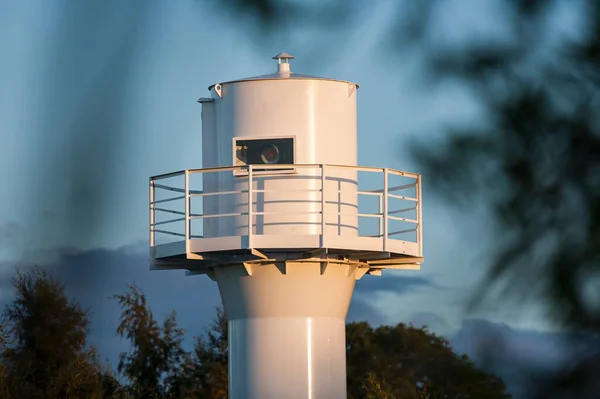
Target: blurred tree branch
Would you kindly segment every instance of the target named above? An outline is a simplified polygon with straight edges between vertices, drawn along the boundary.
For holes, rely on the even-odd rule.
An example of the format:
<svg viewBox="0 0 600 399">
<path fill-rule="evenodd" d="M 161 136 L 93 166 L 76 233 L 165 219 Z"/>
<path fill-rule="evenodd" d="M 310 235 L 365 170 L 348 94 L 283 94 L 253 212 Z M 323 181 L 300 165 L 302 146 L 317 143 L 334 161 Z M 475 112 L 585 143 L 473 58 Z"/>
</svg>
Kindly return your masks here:
<svg viewBox="0 0 600 399">
<path fill-rule="evenodd" d="M 517 0 L 503 3 L 503 13 L 496 18 L 503 23 L 503 35 L 479 37 L 471 36 L 457 44 L 432 39 L 434 15 L 446 2 L 398 2 L 398 14 L 390 35 L 390 44 L 399 52 L 418 46 L 424 57 L 427 77 L 431 83 L 447 79 L 458 80 L 474 92 L 486 115 L 484 126 L 473 127 L 451 126 L 442 145 L 430 146 L 429 142 L 413 142 L 415 157 L 427 179 L 440 196 L 464 209 L 482 199 L 493 215 L 498 239 L 489 274 L 474 302 L 480 302 L 491 285 L 500 286 L 514 299 L 543 300 L 552 319 L 570 329 L 600 334 L 600 168 L 600 99 L 598 93 L 600 82 L 600 3 L 594 0 L 567 2 L 556 0 Z M 600 357 L 593 351 L 580 365 L 546 381 L 539 397 L 576 394 L 580 397 L 593 397 L 600 390 L 592 388 L 600 372 Z M 572 35 L 561 34 L 561 14 L 567 4 L 577 12 L 577 22 Z M 253 0 L 239 0 L 227 5 L 251 7 L 261 2 Z M 261 13 L 262 20 L 279 18 L 275 9 Z"/>
</svg>

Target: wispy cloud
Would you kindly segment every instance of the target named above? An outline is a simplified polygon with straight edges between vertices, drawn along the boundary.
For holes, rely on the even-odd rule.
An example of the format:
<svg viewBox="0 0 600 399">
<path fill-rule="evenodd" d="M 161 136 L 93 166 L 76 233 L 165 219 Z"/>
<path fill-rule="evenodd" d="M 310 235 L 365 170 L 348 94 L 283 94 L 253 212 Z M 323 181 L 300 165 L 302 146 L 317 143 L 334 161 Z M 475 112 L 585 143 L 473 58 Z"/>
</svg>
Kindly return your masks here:
<svg viewBox="0 0 600 399">
<path fill-rule="evenodd" d="M 412 292 L 418 288 L 427 287 L 433 288 L 437 286 L 429 279 L 424 277 L 391 275 L 386 275 L 385 278 L 373 276 L 364 276 L 361 280 L 357 281 L 355 291 L 358 294 L 380 292 L 393 292 L 397 294 L 406 294 Z"/>
</svg>

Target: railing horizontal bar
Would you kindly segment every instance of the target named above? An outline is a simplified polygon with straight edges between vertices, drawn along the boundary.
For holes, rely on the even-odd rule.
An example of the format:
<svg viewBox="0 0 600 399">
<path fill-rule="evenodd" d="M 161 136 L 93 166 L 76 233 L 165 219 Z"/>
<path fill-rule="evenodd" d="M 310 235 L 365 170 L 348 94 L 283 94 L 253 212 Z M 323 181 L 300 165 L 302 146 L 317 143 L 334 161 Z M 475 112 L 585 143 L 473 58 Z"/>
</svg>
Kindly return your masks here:
<svg viewBox="0 0 600 399">
<path fill-rule="evenodd" d="M 365 217 L 380 218 L 382 217 L 382 214 L 376 214 L 378 213 L 370 214 L 364 214 L 360 213 L 356 214 L 345 214 L 337 213 L 341 216 L 349 216 L 353 215 L 361 217 Z"/>
<path fill-rule="evenodd" d="M 221 195 L 240 194 L 247 193 L 247 190 L 235 190 L 231 191 L 211 192 L 204 192 L 202 191 L 194 192 L 190 189 L 190 196 L 193 197 L 205 197 Z"/>
<path fill-rule="evenodd" d="M 328 164 L 325 165 L 329 168 L 348 169 L 359 171 L 368 172 L 376 172 L 383 173 L 383 168 L 364 166 L 341 165 Z"/>
<path fill-rule="evenodd" d="M 332 168 L 347 169 L 370 172 L 379 172 L 383 173 L 383 168 L 377 167 L 350 165 L 322 164 L 278 164 L 266 165 L 260 164 L 262 165 L 252 165 L 261 169 L 272 169 L 274 170 L 279 169 L 302 168 L 319 168 L 323 165 Z M 223 171 L 229 171 L 238 170 L 242 171 L 248 169 L 248 166 L 229 166 L 225 167 L 218 167 L 194 169 L 189 170 L 190 173 L 214 172 Z M 396 175 L 408 177 L 417 177 L 417 174 L 389 169 L 389 173 Z M 184 170 L 179 172 L 175 172 L 172 174 L 183 174 Z M 152 178 L 160 177 L 164 175 L 159 175 Z"/>
<path fill-rule="evenodd" d="M 323 165 L 330 168 L 347 169 L 369 172 L 378 172 L 383 173 L 383 168 L 366 166 L 347 165 L 325 164 L 279 164 L 275 165 L 260 165 L 260 169 L 273 169 L 308 168 L 319 168 Z M 248 169 L 248 166 L 228 166 L 224 167 L 216 167 L 208 168 L 190 169 L 189 172 L 191 174 L 208 172 L 231 171 L 238 170 L 242 171 Z M 174 172 L 152 176 L 150 180 L 158 180 L 185 174 L 185 170 L 181 170 Z M 418 174 L 390 169 L 388 169 L 388 173 L 395 175 L 413 178 L 418 178 Z"/>
<path fill-rule="evenodd" d="M 388 213 L 388 215 L 392 215 L 396 214 L 410 211 L 415 210 L 418 208 L 415 206 L 413 207 L 398 210 L 390 211 Z"/>
<path fill-rule="evenodd" d="M 204 192 L 200 190 L 190 190 L 191 196 L 212 196 L 221 195 L 240 194 L 247 193 L 247 190 L 240 190 L 216 192 Z M 320 192 L 320 189 L 278 189 L 276 190 L 272 189 L 255 189 L 254 192 L 262 193 L 283 192 Z M 363 191 L 356 191 L 360 195 L 382 196 L 384 190 Z M 184 192 L 184 189 L 159 184 L 155 184 L 156 189 L 157 188 L 178 192 Z M 389 197 L 414 201 L 417 199 L 410 197 L 392 194 L 388 194 Z M 330 192 L 344 194 L 350 192 L 346 190 L 333 190 Z M 393 187 L 388 190 L 393 190 Z M 158 204 L 158 201 L 154 202 Z"/>
<path fill-rule="evenodd" d="M 383 218 L 383 214 L 379 213 L 353 213 L 331 212 L 325 212 L 324 215 L 329 216 L 347 216 L 379 218 Z M 255 210 L 254 214 L 263 216 L 300 215 L 308 215 L 321 214 L 321 211 L 299 212 L 256 212 Z M 215 214 L 206 215 L 202 214 L 190 214 L 190 219 L 214 218 L 225 217 L 246 216 L 248 212 L 241 212 L 237 213 Z M 388 215 L 389 219 L 411 223 L 418 223 L 417 220 Z M 165 223 L 183 220 L 183 218 L 159 223 Z"/>
<path fill-rule="evenodd" d="M 404 218 L 393 216 L 388 215 L 388 218 L 392 220 L 400 221 L 404 222 L 413 223 L 417 224 L 419 222 L 416 220 L 405 218 Z"/>
<path fill-rule="evenodd" d="M 280 189 L 276 190 L 272 189 L 254 189 L 253 192 L 260 193 L 282 192 L 288 193 L 289 192 L 319 192 L 322 190 L 320 189 Z"/>
<path fill-rule="evenodd" d="M 207 214 L 209 215 L 201 214 L 190 214 L 190 219 L 205 219 L 210 218 L 229 217 L 242 216 L 247 215 L 247 212 L 240 212 L 238 213 L 215 214 Z"/>
<path fill-rule="evenodd" d="M 260 212 L 254 211 L 253 214 L 258 215 L 266 216 L 270 216 L 295 215 L 317 215 L 321 214 L 321 211 L 301 212 Z"/>
<path fill-rule="evenodd" d="M 416 181 L 413 183 L 407 184 L 388 188 L 388 191 L 396 191 L 414 187 L 416 187 L 417 184 Z"/>
<path fill-rule="evenodd" d="M 374 167 L 362 166 L 340 165 L 326 164 L 327 167 L 336 168 L 347 169 L 351 169 L 359 171 L 384 173 L 384 168 Z M 388 173 L 390 174 L 412 178 L 416 178 L 420 175 L 417 174 L 406 172 L 390 169 L 388 169 Z"/>
<path fill-rule="evenodd" d="M 220 172 L 239 170 L 247 169 L 247 167 L 243 167 L 227 166 L 225 167 L 214 167 L 206 168 L 194 169 L 190 169 L 189 172 L 191 174 L 201 173 Z"/>
<path fill-rule="evenodd" d="M 180 171 L 178 171 L 164 174 L 153 176 L 150 178 L 153 182 L 154 181 L 178 176 L 186 174 L 184 170 Z"/>
<path fill-rule="evenodd" d="M 242 194 L 247 193 L 247 190 L 239 190 L 216 192 L 204 192 L 200 190 L 190 190 L 190 196 L 214 196 L 221 195 Z M 259 193 L 287 192 L 320 192 L 322 189 L 256 189 L 252 191 Z M 356 194 L 361 195 L 382 196 L 383 190 L 364 191 L 360 190 Z M 177 192 L 183 192 L 185 190 L 160 184 L 155 184 L 156 188 L 164 189 Z M 393 198 L 402 199 L 413 201 L 417 200 L 415 198 L 393 194 L 389 193 L 388 196 Z M 332 190 L 331 192 L 344 194 L 349 193 L 349 190 Z M 395 189 L 401 189 L 399 185 L 398 187 L 390 188 L 389 191 L 393 191 Z M 185 197 L 176 197 L 178 199 Z M 409 186 L 415 186 L 414 184 Z M 155 201 L 157 204 L 159 201 Z"/>
<path fill-rule="evenodd" d="M 298 169 L 290 165 L 285 165 L 284 167 L 280 168 L 265 169 L 260 167 L 253 169 L 253 172 L 257 172 L 260 175 L 270 174 L 277 175 L 283 174 L 288 175 L 294 176 L 300 174 L 295 170 Z M 242 169 L 234 172 L 236 172 L 236 176 L 241 177 L 247 177 L 248 175 L 246 170 Z M 259 166 L 258 164 L 254 166 Z"/>
<path fill-rule="evenodd" d="M 397 199 L 405 200 L 410 201 L 417 202 L 419 201 L 415 198 L 404 196 L 392 194 L 388 194 L 388 198 L 389 197 Z"/>
<path fill-rule="evenodd" d="M 156 222 L 150 226 L 155 226 L 167 224 L 181 221 L 185 221 L 185 217 L 181 218 L 178 218 L 165 221 L 157 222 Z"/>
<path fill-rule="evenodd" d="M 181 188 L 178 188 L 165 185 L 161 184 L 156 184 L 155 182 L 155 188 L 165 189 L 166 190 L 178 192 L 185 193 L 185 190 Z"/>
<path fill-rule="evenodd" d="M 179 196 L 166 199 L 158 200 L 153 201 L 152 204 L 156 204 L 168 202 L 183 199 L 185 199 L 185 195 L 181 196 Z"/>
<path fill-rule="evenodd" d="M 409 232 L 413 232 L 417 230 L 418 229 L 414 228 L 412 229 L 402 230 L 389 233 L 387 234 L 390 235 L 396 235 Z"/>
<path fill-rule="evenodd" d="M 409 188 L 416 187 L 416 183 L 417 185 L 416 181 L 415 183 L 407 184 L 399 186 L 390 187 L 388 188 L 388 192 L 392 191 L 396 191 Z M 366 192 L 379 193 L 383 193 L 384 191 L 384 189 L 380 189 L 378 190 L 374 190 L 368 191 Z"/>
<path fill-rule="evenodd" d="M 184 237 L 185 235 L 181 233 L 178 233 L 170 231 L 158 229 L 151 230 L 157 233 L 167 234 L 171 235 Z M 407 229 L 409 230 L 404 230 L 392 232 L 388 233 L 389 236 L 396 235 L 409 232 L 416 231 L 416 229 Z M 359 235 L 359 237 L 366 237 L 379 238 L 382 236 L 378 234 L 376 235 Z M 198 235 L 191 235 L 191 238 L 199 238 L 203 240 L 204 236 Z M 338 223 L 327 223 L 327 226 L 338 226 Z M 317 224 L 320 222 L 314 222 L 313 224 Z"/>
<path fill-rule="evenodd" d="M 255 168 L 273 170 L 289 169 L 308 168 L 320 168 L 320 164 L 279 164 L 265 165 L 261 164 L 259 165 L 253 165 Z M 235 171 L 248 171 L 248 166 L 228 166 L 226 167 L 216 167 L 196 169 L 190 169 L 189 172 L 191 174 L 199 173 L 203 173 Z"/>
<path fill-rule="evenodd" d="M 160 208 L 156 207 L 154 209 L 155 211 L 159 211 L 169 213 L 181 215 L 185 216 L 185 212 L 177 211 L 164 208 Z"/>
<path fill-rule="evenodd" d="M 325 212 L 324 215 L 329 216 L 348 216 L 365 217 L 380 218 L 384 215 L 380 213 L 353 213 L 331 212 Z M 321 214 L 321 211 L 297 212 L 256 212 L 255 210 L 254 214 L 263 216 L 284 215 L 306 215 Z M 240 212 L 238 213 L 216 214 L 205 215 L 201 214 L 190 214 L 190 219 L 207 218 L 229 217 L 240 216 L 246 216 L 248 212 Z M 417 221 L 412 219 L 397 217 L 393 216 L 389 216 L 389 219 L 413 223 L 417 223 Z"/>
<path fill-rule="evenodd" d="M 378 197 L 383 195 L 383 192 L 365 191 L 358 191 L 359 196 L 360 195 L 363 195 L 378 196 Z"/>
<path fill-rule="evenodd" d="M 410 178 L 418 178 L 419 175 L 417 174 L 408 172 L 400 171 L 392 169 L 388 169 L 388 173 L 391 174 L 398 176 L 400 176 Z"/>
<path fill-rule="evenodd" d="M 185 234 L 181 233 L 178 233 L 165 230 L 156 229 L 152 229 L 153 232 L 158 233 L 168 234 L 178 236 L 185 237 Z"/>
</svg>

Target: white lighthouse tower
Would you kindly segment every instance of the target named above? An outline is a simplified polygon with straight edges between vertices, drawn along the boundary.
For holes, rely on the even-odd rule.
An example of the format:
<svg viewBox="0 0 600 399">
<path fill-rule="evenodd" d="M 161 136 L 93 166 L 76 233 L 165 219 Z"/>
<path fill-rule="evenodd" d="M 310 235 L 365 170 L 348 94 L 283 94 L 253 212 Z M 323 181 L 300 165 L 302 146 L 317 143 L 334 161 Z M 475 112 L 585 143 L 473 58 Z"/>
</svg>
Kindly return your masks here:
<svg viewBox="0 0 600 399">
<path fill-rule="evenodd" d="M 357 127 L 356 102 L 358 85 L 352 82 L 301 75 L 290 70 L 290 54 L 282 53 L 276 56 L 278 70 L 272 74 L 213 84 L 209 89 L 211 97 L 197 100 L 202 104 L 202 151 L 203 167 L 150 177 L 150 239 L 151 269 L 186 269 L 188 275 L 206 274 L 217 283 L 229 322 L 229 397 L 234 399 L 307 398 L 346 398 L 345 322 L 355 282 L 367 274 L 380 276 L 383 269 L 419 269 L 422 260 L 421 183 L 419 175 L 380 167 L 357 166 Z"/>
</svg>

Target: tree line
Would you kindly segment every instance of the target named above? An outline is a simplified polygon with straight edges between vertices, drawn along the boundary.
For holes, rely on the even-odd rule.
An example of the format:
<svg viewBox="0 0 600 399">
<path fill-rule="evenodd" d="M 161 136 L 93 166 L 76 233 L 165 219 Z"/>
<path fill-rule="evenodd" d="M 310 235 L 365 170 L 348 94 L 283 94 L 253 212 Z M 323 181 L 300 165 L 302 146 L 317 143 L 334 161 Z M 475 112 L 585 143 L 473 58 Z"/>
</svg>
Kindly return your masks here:
<svg viewBox="0 0 600 399">
<path fill-rule="evenodd" d="M 115 399 L 154 398 L 159 399 L 228 398 L 228 346 L 227 339 L 228 323 L 224 310 L 218 307 L 214 320 L 205 333 L 195 338 L 193 350 L 187 351 L 182 348 L 186 332 L 178 325 L 174 311 L 161 322 L 155 318 L 142 290 L 133 283 L 126 292 L 112 296 L 122 309 L 116 334 L 129 342 L 129 351 L 120 354 L 117 370 L 102 361 L 88 337 L 91 320 L 90 309 L 85 309 L 75 300 L 66 296 L 65 286 L 42 268 L 18 272 L 13 279 L 15 297 L 5 307 L 0 325 L 0 399 L 53 399 L 58 398 Z M 455 354 L 446 340 L 422 328 L 404 325 L 372 327 L 365 322 L 347 324 L 347 362 L 348 398 L 355 399 L 395 398 L 410 399 L 459 398 L 509 398 L 504 384 L 500 379 L 477 368 L 467 356 Z"/>
</svg>

